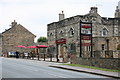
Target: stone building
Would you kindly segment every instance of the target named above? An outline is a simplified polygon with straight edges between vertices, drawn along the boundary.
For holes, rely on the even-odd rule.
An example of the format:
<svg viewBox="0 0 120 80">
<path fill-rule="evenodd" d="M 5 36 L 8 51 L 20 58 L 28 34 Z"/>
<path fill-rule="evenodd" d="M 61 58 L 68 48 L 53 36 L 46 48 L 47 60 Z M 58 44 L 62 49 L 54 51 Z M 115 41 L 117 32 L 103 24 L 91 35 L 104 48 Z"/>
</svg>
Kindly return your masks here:
<svg viewBox="0 0 120 80">
<path fill-rule="evenodd" d="M 11 52 L 15 52 L 17 50 L 21 52 L 24 52 L 22 51 L 27 52 L 29 51 L 29 49 L 25 49 L 17 48 L 16 46 L 20 45 L 29 46 L 34 44 L 34 39 L 36 36 L 32 33 L 29 31 L 24 27 L 20 24 L 17 24 L 17 21 L 16 23 L 14 19 L 14 22 L 11 23 L 11 28 L 8 29 L 3 32 L 2 35 L 3 36 L 2 39 L 2 49 L 3 53 Z"/>
<path fill-rule="evenodd" d="M 58 22 L 54 22 L 47 25 L 47 30 L 48 42 L 49 46 L 53 46 L 50 48 L 53 48 L 52 53 L 55 54 L 57 52 L 59 59 L 60 57 L 64 58 L 68 56 L 69 54 L 73 53 L 75 57 L 79 57 L 80 53 L 80 21 L 85 22 L 92 22 L 92 30 L 93 44 L 92 42 L 93 47 L 93 51 L 100 51 L 104 49 L 104 50 L 108 50 L 109 47 L 109 50 L 117 50 L 117 46 L 120 45 L 120 13 L 117 6 L 117 8 L 115 14 L 115 18 L 113 18 L 101 17 L 98 13 L 98 8 L 96 7 L 91 7 L 91 8 L 88 14 L 82 15 L 78 15 L 68 18 L 63 18 L 64 14 L 63 12 L 61 13 L 63 14 L 59 15 L 59 19 L 60 18 Z M 90 46 L 86 46 L 86 51 L 89 51 L 91 47 Z M 91 56 L 88 54 L 85 56 L 85 54 L 82 54 L 82 57 L 89 57 Z M 114 46 L 109 46 L 112 45 Z M 64 19 L 61 19 L 62 18 Z M 109 42 L 106 42 L 107 41 Z"/>
<path fill-rule="evenodd" d="M 0 32 L 0 57 L 2 54 L 2 34 Z"/>
</svg>

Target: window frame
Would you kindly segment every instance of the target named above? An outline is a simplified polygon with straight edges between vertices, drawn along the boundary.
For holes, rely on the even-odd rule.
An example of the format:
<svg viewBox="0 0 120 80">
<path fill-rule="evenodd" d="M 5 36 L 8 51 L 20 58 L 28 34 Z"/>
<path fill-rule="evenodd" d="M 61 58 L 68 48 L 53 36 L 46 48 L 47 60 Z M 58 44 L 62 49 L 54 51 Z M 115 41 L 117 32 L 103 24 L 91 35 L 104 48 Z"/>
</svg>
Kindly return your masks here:
<svg viewBox="0 0 120 80">
<path fill-rule="evenodd" d="M 102 31 L 102 36 L 108 36 L 108 30 L 105 28 L 103 28 Z"/>
</svg>

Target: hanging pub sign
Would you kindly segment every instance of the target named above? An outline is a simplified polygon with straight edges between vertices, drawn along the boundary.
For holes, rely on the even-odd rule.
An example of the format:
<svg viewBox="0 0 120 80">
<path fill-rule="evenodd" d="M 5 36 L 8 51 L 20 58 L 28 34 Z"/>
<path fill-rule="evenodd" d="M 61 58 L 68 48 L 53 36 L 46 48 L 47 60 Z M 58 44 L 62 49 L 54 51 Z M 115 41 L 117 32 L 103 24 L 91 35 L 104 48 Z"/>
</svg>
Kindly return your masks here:
<svg viewBox="0 0 120 80">
<path fill-rule="evenodd" d="M 85 35 L 89 34 L 87 35 L 91 34 L 91 25 L 90 24 L 84 25 L 86 24 L 81 24 L 81 33 L 83 34 L 87 34 Z"/>
<path fill-rule="evenodd" d="M 66 44 L 66 39 L 62 38 L 57 40 L 56 39 L 56 44 Z"/>
<path fill-rule="evenodd" d="M 86 52 L 88 52 L 89 51 L 90 53 L 89 54 L 91 54 L 92 57 L 92 22 L 82 22 L 82 21 L 80 21 L 80 57 L 82 57 L 83 54 L 86 54 Z M 88 48 L 91 49 L 91 50 L 87 50 Z M 87 53 L 88 54 L 88 53 Z"/>
<path fill-rule="evenodd" d="M 91 36 L 89 35 L 81 35 L 81 39 L 84 40 L 91 40 Z"/>
<path fill-rule="evenodd" d="M 91 43 L 82 43 L 82 46 L 91 46 Z"/>
<path fill-rule="evenodd" d="M 82 25 L 82 28 L 91 28 L 91 26 L 89 25 Z"/>
</svg>

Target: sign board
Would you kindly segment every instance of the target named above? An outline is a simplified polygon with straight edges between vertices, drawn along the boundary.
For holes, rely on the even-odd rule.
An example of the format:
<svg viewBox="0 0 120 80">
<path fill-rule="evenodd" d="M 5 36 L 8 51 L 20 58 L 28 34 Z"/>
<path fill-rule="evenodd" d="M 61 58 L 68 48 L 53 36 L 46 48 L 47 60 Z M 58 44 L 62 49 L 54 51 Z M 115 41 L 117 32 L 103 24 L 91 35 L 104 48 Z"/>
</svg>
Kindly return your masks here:
<svg viewBox="0 0 120 80">
<path fill-rule="evenodd" d="M 80 57 L 82 57 L 82 55 L 87 54 L 91 56 L 92 58 L 92 23 L 90 22 L 84 22 L 80 21 Z M 88 52 L 90 53 L 85 53 Z M 88 48 L 89 48 L 89 49 L 88 50 Z"/>
<path fill-rule="evenodd" d="M 82 28 L 91 28 L 91 26 L 89 25 L 82 25 Z"/>
<path fill-rule="evenodd" d="M 84 40 L 91 40 L 91 36 L 89 35 L 81 35 L 81 39 Z"/>
<path fill-rule="evenodd" d="M 91 46 L 91 43 L 82 43 L 82 46 Z"/>
<path fill-rule="evenodd" d="M 56 40 L 56 44 L 66 44 L 66 39 L 62 38 L 58 40 Z"/>
<path fill-rule="evenodd" d="M 91 25 L 90 24 L 84 25 L 86 24 L 81 24 L 81 33 L 84 34 L 92 34 L 91 31 Z"/>
</svg>

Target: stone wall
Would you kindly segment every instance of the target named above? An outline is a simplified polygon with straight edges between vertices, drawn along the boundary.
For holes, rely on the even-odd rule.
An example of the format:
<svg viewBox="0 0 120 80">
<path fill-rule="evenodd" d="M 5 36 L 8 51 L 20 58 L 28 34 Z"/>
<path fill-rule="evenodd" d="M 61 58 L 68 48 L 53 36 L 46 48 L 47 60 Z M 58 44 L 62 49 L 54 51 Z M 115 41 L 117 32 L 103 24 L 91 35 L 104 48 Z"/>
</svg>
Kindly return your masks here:
<svg viewBox="0 0 120 80">
<path fill-rule="evenodd" d="M 110 37 L 93 37 L 93 51 L 102 51 L 102 46 L 104 43 L 104 51 L 107 50 L 107 38 L 109 40 L 109 44 L 108 47 L 109 45 L 109 50 L 114 51 L 116 51 L 118 46 L 120 43 L 120 36 L 112 36 Z M 112 45 L 112 46 L 111 47 L 111 45 Z"/>
<path fill-rule="evenodd" d="M 23 49 L 15 47 L 15 46 L 22 45 L 26 46 L 30 46 L 34 44 L 34 41 L 35 35 L 33 34 L 21 25 L 20 24 L 16 24 L 9 29 L 2 33 L 3 37 L 2 42 L 3 43 L 2 48 L 4 53 L 11 52 L 15 52 L 17 50 L 21 52 L 28 52 L 31 50 L 29 49 Z"/>
<path fill-rule="evenodd" d="M 2 53 L 2 34 L 0 34 L 0 57 Z"/>
<path fill-rule="evenodd" d="M 111 69 L 119 69 L 120 71 L 120 58 L 74 58 L 72 63 L 75 64 L 77 64 L 84 65 L 97 67 Z"/>
<path fill-rule="evenodd" d="M 96 58 L 120 58 L 120 50 L 115 50 L 117 51 L 93 51 L 93 57 Z"/>
</svg>

